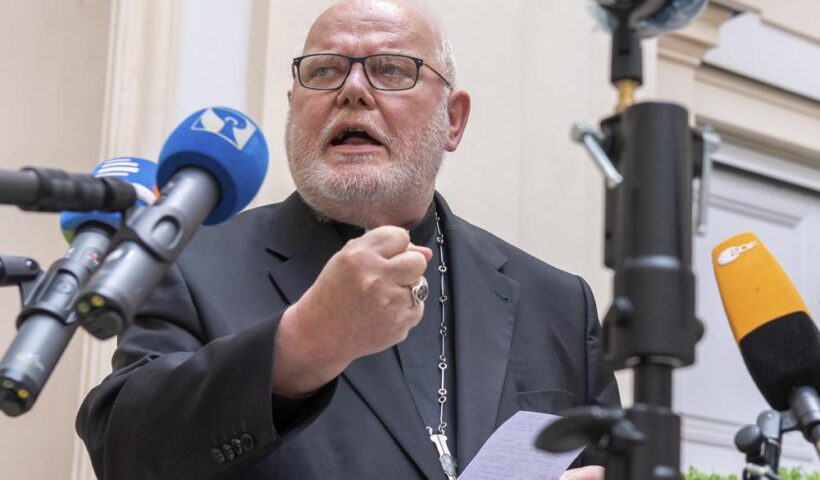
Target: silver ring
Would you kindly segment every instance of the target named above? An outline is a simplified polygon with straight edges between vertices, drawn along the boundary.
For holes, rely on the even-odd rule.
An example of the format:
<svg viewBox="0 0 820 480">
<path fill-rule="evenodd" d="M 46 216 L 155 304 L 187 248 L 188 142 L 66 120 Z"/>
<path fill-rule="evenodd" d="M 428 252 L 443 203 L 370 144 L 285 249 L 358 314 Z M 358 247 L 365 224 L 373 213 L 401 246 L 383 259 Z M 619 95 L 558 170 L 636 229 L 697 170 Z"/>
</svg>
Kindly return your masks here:
<svg viewBox="0 0 820 480">
<path fill-rule="evenodd" d="M 427 298 L 429 294 L 429 289 L 427 280 L 422 276 L 421 278 L 409 287 L 411 291 L 411 296 L 415 305 L 422 304 Z"/>
</svg>

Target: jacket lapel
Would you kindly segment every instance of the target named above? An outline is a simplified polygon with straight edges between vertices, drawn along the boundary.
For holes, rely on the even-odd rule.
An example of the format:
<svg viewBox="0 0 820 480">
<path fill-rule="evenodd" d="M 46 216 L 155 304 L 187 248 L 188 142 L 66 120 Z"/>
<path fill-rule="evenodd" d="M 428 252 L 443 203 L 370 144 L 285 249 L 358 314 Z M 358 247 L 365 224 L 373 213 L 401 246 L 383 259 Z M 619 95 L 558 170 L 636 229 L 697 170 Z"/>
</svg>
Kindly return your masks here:
<svg viewBox="0 0 820 480">
<path fill-rule="evenodd" d="M 497 416 L 508 363 L 511 342 L 518 306 L 519 284 L 499 271 L 508 258 L 492 244 L 486 235 L 476 235 L 477 229 L 453 215 L 441 197 L 436 196 L 445 222 L 447 248 L 450 258 L 451 285 L 454 314 L 456 360 L 457 446 L 460 470 L 466 467 L 497 426 Z"/>
<path fill-rule="evenodd" d="M 269 275 L 289 304 L 296 302 L 313 283 L 330 257 L 342 247 L 342 240 L 330 225 L 319 222 L 298 194 L 294 193 L 283 202 L 272 219 L 266 250 L 283 260 L 269 269 Z"/>
<path fill-rule="evenodd" d="M 346 378 L 407 454 L 428 478 L 437 478 L 443 475 L 437 460 L 435 447 L 427 438 L 423 422 L 413 402 L 411 393 L 401 369 L 393 347 L 382 352 L 357 359 L 341 375 Z M 283 203 L 279 216 L 272 221 L 274 228 L 267 249 L 282 259 L 282 262 L 269 269 L 269 274 L 275 285 L 290 304 L 296 302 L 313 283 L 326 263 L 343 245 L 342 239 L 330 224 L 320 222 L 295 192 Z"/>
<path fill-rule="evenodd" d="M 363 398 L 410 458 L 414 461 L 427 478 L 444 478 L 438 459 L 435 447 L 428 437 L 423 421 L 418 412 L 396 356 L 395 348 L 390 348 L 385 351 L 356 360 L 342 374 Z"/>
</svg>

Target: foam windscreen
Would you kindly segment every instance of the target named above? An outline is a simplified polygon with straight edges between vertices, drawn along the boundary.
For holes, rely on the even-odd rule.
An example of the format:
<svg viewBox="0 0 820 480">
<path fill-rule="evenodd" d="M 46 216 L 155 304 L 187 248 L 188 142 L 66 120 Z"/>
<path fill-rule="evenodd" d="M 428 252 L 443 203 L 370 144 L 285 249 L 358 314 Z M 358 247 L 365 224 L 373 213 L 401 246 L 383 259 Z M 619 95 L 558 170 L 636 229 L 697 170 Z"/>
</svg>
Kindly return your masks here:
<svg viewBox="0 0 820 480">
<path fill-rule="evenodd" d="M 92 170 L 92 175 L 98 178 L 112 177 L 122 180 L 131 184 L 137 193 L 137 206 L 152 205 L 158 195 L 156 186 L 157 164 L 149 160 L 135 157 L 117 157 L 100 163 Z M 87 222 L 96 222 L 108 225 L 114 229 L 118 229 L 122 220 L 122 212 L 103 212 L 97 211 L 85 212 L 65 211 L 60 214 L 60 227 L 64 237 L 70 245 L 78 228 Z"/>
<path fill-rule="evenodd" d="M 165 143 L 160 154 L 157 181 L 160 191 L 176 172 L 187 167 L 195 167 L 206 171 L 217 180 L 220 190 L 220 201 L 205 221 L 205 225 L 213 225 L 229 219 L 247 205 L 257 193 L 265 177 L 268 165 L 268 148 L 262 132 L 252 120 L 240 112 L 226 107 L 212 107 L 198 111 L 187 118 L 174 130 Z"/>
<path fill-rule="evenodd" d="M 772 407 L 778 410 L 789 409 L 789 398 L 794 389 L 803 386 L 811 386 L 820 391 L 820 333 L 800 295 L 779 264 L 762 242 L 754 234 L 746 233 L 731 238 L 718 245 L 712 252 L 713 264 L 721 297 L 731 328 L 749 372 L 761 392 Z"/>
</svg>

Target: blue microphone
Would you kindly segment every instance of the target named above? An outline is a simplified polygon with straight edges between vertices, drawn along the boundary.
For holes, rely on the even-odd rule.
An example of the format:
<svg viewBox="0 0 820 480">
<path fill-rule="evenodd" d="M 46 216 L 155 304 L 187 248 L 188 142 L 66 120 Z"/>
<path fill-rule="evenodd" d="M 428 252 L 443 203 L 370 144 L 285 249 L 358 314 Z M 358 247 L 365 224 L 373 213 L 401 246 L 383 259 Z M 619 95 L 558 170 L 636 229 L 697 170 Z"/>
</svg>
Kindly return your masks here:
<svg viewBox="0 0 820 480">
<path fill-rule="evenodd" d="M 219 185 L 220 199 L 203 223 L 207 225 L 218 224 L 234 216 L 252 200 L 260 188 L 268 167 L 268 149 L 264 137 L 256 124 L 241 113 L 232 109 L 212 107 L 200 111 L 190 116 L 177 127 L 167 140 L 161 152 L 157 180 L 160 189 L 164 188 L 180 170 L 190 167 L 197 167 L 213 176 Z"/>
<path fill-rule="evenodd" d="M 157 170 L 157 164 L 149 160 L 135 157 L 118 157 L 103 162 L 96 166 L 91 175 L 97 178 L 115 178 L 128 182 L 135 191 L 137 200 L 136 205 L 141 206 L 152 205 L 158 196 L 156 184 Z M 89 211 L 91 212 L 65 211 L 60 214 L 60 225 L 63 236 L 69 244 L 73 241 L 74 237 L 79 229 L 88 222 L 95 222 L 109 226 L 114 230 L 118 229 L 121 223 L 121 212 L 115 212 Z"/>
<path fill-rule="evenodd" d="M 268 162 L 267 145 L 259 127 L 242 113 L 228 108 L 213 107 L 196 112 L 181 123 L 172 133 L 162 148 L 157 175 L 160 197 L 154 205 L 134 213 L 113 241 L 114 247 L 87 283 L 76 304 L 76 312 L 82 325 L 93 335 L 102 340 L 120 333 L 132 319 L 137 310 L 202 224 L 213 225 L 229 219 L 247 205 L 259 190 L 266 174 Z"/>
<path fill-rule="evenodd" d="M 77 324 L 73 312 L 74 302 L 81 287 L 97 267 L 108 248 L 112 236 L 121 223 L 121 213 L 92 211 L 88 212 L 63 212 L 60 217 L 60 227 L 70 247 L 65 256 L 53 264 L 45 274 L 40 276 L 30 294 L 23 301 L 23 308 L 17 319 L 18 331 L 0 363 L 0 410 L 10 416 L 18 416 L 31 408 L 76 330 Z M 138 199 L 137 206 L 152 205 L 155 197 L 153 193 L 157 164 L 144 159 L 122 157 L 102 162 L 91 174 L 97 178 L 116 177 L 132 186 Z"/>
</svg>

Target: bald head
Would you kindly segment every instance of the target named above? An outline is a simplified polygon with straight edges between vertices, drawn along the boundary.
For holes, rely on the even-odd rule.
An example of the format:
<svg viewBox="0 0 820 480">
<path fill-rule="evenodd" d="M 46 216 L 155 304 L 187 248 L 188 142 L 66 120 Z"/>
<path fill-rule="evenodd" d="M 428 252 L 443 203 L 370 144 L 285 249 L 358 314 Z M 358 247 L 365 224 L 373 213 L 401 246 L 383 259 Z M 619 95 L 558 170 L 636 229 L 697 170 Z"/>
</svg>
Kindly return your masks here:
<svg viewBox="0 0 820 480">
<path fill-rule="evenodd" d="M 303 54 L 329 52 L 328 37 L 330 32 L 337 33 L 341 30 L 345 32 L 351 45 L 366 42 L 365 36 L 374 32 L 388 32 L 384 53 L 402 53 L 423 58 L 425 62 L 433 65 L 442 72 L 452 85 L 455 81 L 455 64 L 450 43 L 440 23 L 429 13 L 410 2 L 402 0 L 342 0 L 321 13 L 311 27 L 306 38 L 303 50 Z M 409 38 L 419 51 L 406 51 L 404 46 Z"/>
</svg>

